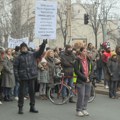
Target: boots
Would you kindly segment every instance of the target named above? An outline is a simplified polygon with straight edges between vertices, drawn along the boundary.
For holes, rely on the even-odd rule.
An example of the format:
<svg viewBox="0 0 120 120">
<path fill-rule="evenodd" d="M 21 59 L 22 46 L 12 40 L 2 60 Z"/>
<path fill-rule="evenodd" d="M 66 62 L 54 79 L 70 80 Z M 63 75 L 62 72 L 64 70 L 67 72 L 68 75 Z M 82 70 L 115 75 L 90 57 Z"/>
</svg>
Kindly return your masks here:
<svg viewBox="0 0 120 120">
<path fill-rule="evenodd" d="M 10 96 L 9 94 L 7 97 L 9 101 L 13 101 L 13 100 Z"/>
<path fill-rule="evenodd" d="M 18 114 L 23 114 L 23 109 L 24 108 L 20 107 L 19 108 Z"/>
<path fill-rule="evenodd" d="M 9 100 L 7 96 L 4 96 L 4 101 L 9 102 Z"/>
<path fill-rule="evenodd" d="M 31 106 L 30 108 L 30 112 L 34 113 L 38 113 L 38 109 L 37 111 L 34 106 Z"/>
<path fill-rule="evenodd" d="M 76 103 L 73 99 L 73 97 L 71 97 L 70 99 L 69 97 L 69 102 L 72 103 Z"/>
</svg>

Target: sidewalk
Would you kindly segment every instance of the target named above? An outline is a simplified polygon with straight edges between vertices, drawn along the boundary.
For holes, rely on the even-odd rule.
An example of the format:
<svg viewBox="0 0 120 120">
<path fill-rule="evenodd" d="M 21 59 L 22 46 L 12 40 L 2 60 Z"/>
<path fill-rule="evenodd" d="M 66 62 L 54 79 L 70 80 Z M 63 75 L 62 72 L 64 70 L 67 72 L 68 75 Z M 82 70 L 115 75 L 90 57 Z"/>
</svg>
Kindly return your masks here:
<svg viewBox="0 0 120 120">
<path fill-rule="evenodd" d="M 96 89 L 96 93 L 101 94 L 108 95 L 109 91 L 108 93 L 109 89 L 104 88 L 104 84 L 102 83 L 100 83 L 95 85 L 98 86 L 94 89 Z M 120 91 L 117 92 L 118 96 L 120 96 Z"/>
</svg>

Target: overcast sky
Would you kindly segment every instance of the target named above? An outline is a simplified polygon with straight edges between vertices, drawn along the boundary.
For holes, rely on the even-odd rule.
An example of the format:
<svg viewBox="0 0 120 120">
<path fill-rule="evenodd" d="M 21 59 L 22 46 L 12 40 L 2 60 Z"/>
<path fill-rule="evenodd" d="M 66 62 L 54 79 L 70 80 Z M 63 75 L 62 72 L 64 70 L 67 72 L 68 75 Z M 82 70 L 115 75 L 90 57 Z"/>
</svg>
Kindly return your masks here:
<svg viewBox="0 0 120 120">
<path fill-rule="evenodd" d="M 111 9 L 110 13 L 113 14 L 118 14 L 116 15 L 120 16 L 120 0 L 104 0 L 106 1 L 104 2 L 108 1 L 109 5 L 110 4 L 112 3 L 109 1 L 116 1 L 115 7 Z M 96 0 L 81 0 L 81 2 L 83 2 L 87 3 L 91 1 L 98 1 Z M 78 0 L 71 0 L 72 3 L 74 3 Z"/>
</svg>

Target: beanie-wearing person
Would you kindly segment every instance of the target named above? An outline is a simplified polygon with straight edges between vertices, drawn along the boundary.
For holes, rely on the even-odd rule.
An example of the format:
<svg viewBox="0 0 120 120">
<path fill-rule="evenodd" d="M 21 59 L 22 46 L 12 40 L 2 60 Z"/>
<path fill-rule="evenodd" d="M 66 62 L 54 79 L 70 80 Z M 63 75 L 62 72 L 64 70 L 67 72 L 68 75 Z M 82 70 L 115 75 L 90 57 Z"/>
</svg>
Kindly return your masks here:
<svg viewBox="0 0 120 120">
<path fill-rule="evenodd" d="M 74 66 L 75 57 L 73 53 L 72 54 L 72 49 L 71 45 L 66 45 L 65 47 L 65 51 L 63 53 L 60 57 L 61 57 L 61 65 L 63 69 L 63 72 L 66 77 L 64 80 L 66 84 L 67 84 L 72 87 L 73 87 L 73 80 L 72 76 L 73 78 Z M 63 87 L 63 99 L 65 99 L 67 92 L 65 87 Z M 69 100 L 70 103 L 75 103 L 75 100 L 74 102 L 73 97 L 71 97 Z M 67 77 L 68 75 L 68 79 Z M 70 77 L 71 75 L 71 79 Z M 72 91 L 71 94 L 72 95 Z"/>
<path fill-rule="evenodd" d="M 19 90 L 18 101 L 18 105 L 19 111 L 18 109 L 18 114 L 23 114 L 24 97 L 26 84 L 27 84 L 28 88 L 28 90 L 30 98 L 30 112 L 34 113 L 38 113 L 38 110 L 35 109 L 35 91 L 34 87 L 35 81 L 37 78 L 38 74 L 37 65 L 37 61 L 36 59 L 40 57 L 44 51 L 47 41 L 48 40 L 43 40 L 43 42 L 40 46 L 39 50 L 35 52 L 29 52 L 28 49 L 27 45 L 24 43 L 23 42 L 20 46 L 20 50 L 21 54 L 19 55 L 15 61 L 14 66 L 15 76 L 20 85 Z"/>
</svg>

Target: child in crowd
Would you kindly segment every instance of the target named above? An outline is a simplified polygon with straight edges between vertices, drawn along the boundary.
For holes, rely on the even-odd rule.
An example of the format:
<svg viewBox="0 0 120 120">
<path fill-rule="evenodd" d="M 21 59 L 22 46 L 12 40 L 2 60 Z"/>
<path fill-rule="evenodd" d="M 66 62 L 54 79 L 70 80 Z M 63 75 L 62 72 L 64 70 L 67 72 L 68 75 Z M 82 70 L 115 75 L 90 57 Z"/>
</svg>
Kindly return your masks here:
<svg viewBox="0 0 120 120">
<path fill-rule="evenodd" d="M 45 100 L 47 99 L 46 92 L 46 88 L 48 81 L 48 75 L 49 77 L 48 71 L 48 67 L 47 62 L 43 56 L 42 60 L 38 63 L 39 74 L 38 72 L 38 82 L 40 83 L 40 87 L 39 91 L 40 95 L 40 99 Z"/>
</svg>

